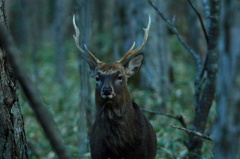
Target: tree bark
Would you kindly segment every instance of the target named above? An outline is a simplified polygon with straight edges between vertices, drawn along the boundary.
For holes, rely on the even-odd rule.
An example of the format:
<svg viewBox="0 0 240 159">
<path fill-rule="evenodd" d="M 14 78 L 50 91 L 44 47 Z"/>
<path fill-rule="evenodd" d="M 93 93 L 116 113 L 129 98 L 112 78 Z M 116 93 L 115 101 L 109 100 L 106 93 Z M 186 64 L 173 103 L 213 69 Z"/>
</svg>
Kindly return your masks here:
<svg viewBox="0 0 240 159">
<path fill-rule="evenodd" d="M 159 105 L 159 110 L 163 111 L 166 110 L 167 104 L 167 100 L 169 92 L 170 84 L 170 57 L 170 53 L 168 45 L 168 35 L 167 26 L 163 20 L 158 16 L 156 12 L 151 9 L 151 12 L 149 11 L 153 22 L 151 26 L 149 38 L 149 41 L 146 46 L 144 50 L 146 52 L 145 61 L 145 66 L 143 66 L 142 71 L 142 79 L 146 79 L 141 83 L 147 88 L 149 88 L 153 90 L 160 96 L 161 100 L 160 107 Z M 160 1 L 156 1 L 155 3 L 157 7 L 165 13 L 167 13 L 168 4 L 169 2 L 162 0 Z"/>
<path fill-rule="evenodd" d="M 199 79 L 202 79 L 200 80 L 196 80 L 195 83 L 195 89 L 196 96 L 195 107 L 194 130 L 195 130 L 201 133 L 204 133 L 208 117 L 209 112 L 212 105 L 213 100 L 215 99 L 216 79 L 217 72 L 218 68 L 218 60 L 217 43 L 219 31 L 218 32 L 219 22 L 219 17 L 220 7 L 219 0 L 212 0 L 214 1 L 210 1 L 210 16 L 211 14 L 210 22 L 208 30 L 208 39 L 209 39 L 207 47 L 207 53 L 206 57 L 205 64 L 203 64 L 203 70 L 206 74 L 206 77 L 202 75 Z M 201 156 L 202 140 L 194 136 L 190 135 L 189 136 L 188 149 L 193 155 L 188 158 L 198 158 Z M 204 85 L 202 82 L 205 80 Z"/>
<path fill-rule="evenodd" d="M 240 155 L 240 137 L 239 133 L 240 129 L 240 114 L 239 116 L 240 108 L 240 74 L 239 70 L 240 66 L 240 39 L 239 35 L 240 31 L 240 26 L 239 11 L 240 5 L 238 0 L 222 0 L 221 6 L 220 35 L 218 46 L 218 50 L 220 55 L 219 62 L 219 72 L 217 86 L 217 120 L 214 131 L 214 158 L 219 159 L 238 159 Z"/>
<path fill-rule="evenodd" d="M 14 75 L 13 71 L 9 64 L 8 60 L 5 54 L 4 50 L 0 45 L 0 159 L 17 159 L 19 158 L 24 159 L 28 159 L 28 155 L 26 138 L 25 134 L 23 117 L 21 111 L 17 91 L 18 89 L 16 83 L 16 79 Z M 2 0 L 0 3 L 0 24 L 1 26 L 3 22 L 7 28 L 8 26 L 7 19 L 5 11 L 5 2 Z"/>
<path fill-rule="evenodd" d="M 23 118 L 20 107 L 18 98 L 16 82 L 14 75 L 11 68 L 10 67 L 6 57 L 4 51 L 0 49 L 0 159 L 17 159 L 19 158 L 24 159 L 28 159 L 27 146 L 25 133 L 24 126 Z"/>
<path fill-rule="evenodd" d="M 68 10 L 69 2 L 71 1 L 61 0 L 56 0 L 55 3 L 55 10 L 54 29 L 54 38 L 55 42 L 56 60 L 56 78 L 59 83 L 64 85 L 65 83 L 65 69 L 66 57 L 65 40 L 66 26 L 67 28 L 66 22 Z"/>
<path fill-rule="evenodd" d="M 85 153 L 89 151 L 88 148 L 89 144 L 88 140 L 89 136 L 89 134 L 92 124 L 92 109 L 93 103 L 91 97 L 90 83 L 89 68 L 87 63 L 83 60 L 79 54 L 79 63 L 80 83 L 80 93 L 79 114 L 79 121 L 78 125 L 79 135 L 78 141 L 79 139 L 79 145 L 80 157 L 82 157 Z M 89 27 L 90 29 L 90 16 L 91 18 L 90 12 L 91 4 L 91 0 L 79 0 L 79 7 L 80 7 L 78 11 L 80 11 L 79 21 L 81 22 L 79 26 L 80 26 L 81 37 L 80 38 L 80 44 L 81 48 L 85 48 L 84 45 L 85 43 L 88 47 L 89 42 L 90 32 Z"/>
<path fill-rule="evenodd" d="M 64 145 L 63 140 L 59 131 L 57 128 L 55 123 L 51 115 L 44 105 L 37 88 L 25 73 L 28 72 L 22 66 L 23 62 L 20 60 L 19 56 L 19 52 L 16 48 L 13 42 L 9 33 L 5 28 L 4 26 L 0 25 L 0 47 L 4 48 L 4 50 L 5 50 L 10 63 L 14 71 L 15 75 L 21 86 L 23 91 L 28 99 L 31 107 L 35 113 L 36 117 L 41 125 L 47 138 L 48 138 L 53 149 L 56 153 L 59 158 L 63 159 L 67 159 L 71 158 L 70 155 L 66 149 Z"/>
</svg>

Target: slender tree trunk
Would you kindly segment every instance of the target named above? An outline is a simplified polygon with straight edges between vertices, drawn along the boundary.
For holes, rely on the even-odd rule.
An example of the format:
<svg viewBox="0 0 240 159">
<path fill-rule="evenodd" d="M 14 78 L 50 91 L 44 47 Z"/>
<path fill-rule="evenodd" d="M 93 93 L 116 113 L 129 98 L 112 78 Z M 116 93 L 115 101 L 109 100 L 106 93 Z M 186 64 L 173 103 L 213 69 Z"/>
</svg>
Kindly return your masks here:
<svg viewBox="0 0 240 159">
<path fill-rule="evenodd" d="M 167 27 L 154 10 L 147 5 L 149 5 L 147 1 L 142 0 L 137 2 L 137 4 L 132 4 L 133 11 L 128 11 L 131 13 L 135 13 L 134 17 L 130 17 L 129 20 L 131 23 L 132 30 L 131 28 L 130 31 L 133 35 L 132 36 L 132 40 L 136 41 L 139 46 L 142 42 L 143 38 L 143 32 L 142 27 L 146 27 L 148 19 L 148 15 L 150 15 L 152 21 L 148 41 L 143 50 L 145 54 L 145 62 L 142 69 L 141 75 L 141 85 L 146 88 L 152 90 L 160 96 L 161 100 L 159 109 L 163 111 L 166 107 L 166 102 L 168 97 L 169 87 L 169 64 L 170 54 L 168 46 L 168 36 Z M 161 10 L 165 12 L 167 11 L 168 2 L 161 0 L 163 1 L 156 1 L 155 3 L 157 7 Z M 136 8 L 135 6 L 141 6 Z"/>
<path fill-rule="evenodd" d="M 88 137 L 89 129 L 91 129 L 91 120 L 92 116 L 91 111 L 91 107 L 93 106 L 91 98 L 91 95 L 89 79 L 90 79 L 89 74 L 89 69 L 87 64 L 79 55 L 79 59 L 80 79 L 80 91 L 79 118 L 79 123 L 78 127 L 79 131 L 79 144 L 80 156 L 83 156 L 87 151 L 88 153 L 88 144 L 89 146 Z M 84 44 L 88 45 L 89 43 L 89 35 L 90 29 L 89 31 L 90 25 L 90 11 L 91 5 L 90 7 L 91 1 L 89 0 L 79 0 L 80 4 L 79 5 L 80 7 L 78 11 L 80 11 L 80 18 L 77 20 L 81 22 L 79 26 L 81 34 L 80 40 L 80 44 L 81 48 L 85 48 Z"/>
<path fill-rule="evenodd" d="M 215 98 L 216 80 L 216 78 L 218 67 L 217 63 L 218 63 L 217 41 L 218 39 L 219 16 L 220 8 L 219 0 L 213 0 L 215 1 L 210 1 L 209 5 L 210 7 L 210 16 L 211 14 L 210 22 L 208 30 L 208 40 L 206 60 L 204 66 L 203 64 L 203 69 L 206 75 L 206 77 L 202 75 L 201 78 L 200 84 L 199 81 L 195 83 L 196 94 L 195 111 L 194 126 L 194 130 L 198 131 L 199 132 L 204 133 L 206 126 L 209 112 L 213 102 Z M 192 135 L 189 135 L 188 150 L 193 154 L 188 158 L 199 158 L 201 155 L 201 150 L 203 141 L 197 137 Z M 204 84 L 201 83 L 204 80 Z"/>
<path fill-rule="evenodd" d="M 239 38 L 240 28 L 239 9 L 240 5 L 238 0 L 222 0 L 221 18 L 220 29 L 220 36 L 218 46 L 218 50 L 220 55 L 219 64 L 219 73 L 217 87 L 217 120 L 214 131 L 214 138 L 215 142 L 214 147 L 214 158 L 219 159 L 238 159 L 240 155 L 240 114 L 239 116 L 240 108 L 240 70 L 239 72 L 240 64 L 240 36 Z"/>
<path fill-rule="evenodd" d="M 16 81 L 13 73 L 9 65 L 5 55 L 4 51 L 0 49 L 0 159 L 28 159 L 27 146 L 25 133 L 24 126 L 23 117 L 21 113 L 21 109 L 19 103 L 17 91 Z"/>
<path fill-rule="evenodd" d="M 119 60 L 121 55 L 120 52 L 122 51 L 120 51 L 122 47 L 121 48 L 122 41 L 121 39 L 122 35 L 120 34 L 121 26 L 121 17 L 120 15 L 123 8 L 124 7 L 120 4 L 123 2 L 119 1 L 115 1 L 114 3 L 114 7 L 115 9 L 113 10 L 114 18 L 112 19 L 113 29 L 113 41 L 114 41 L 113 45 L 114 59 L 115 61 Z"/>
<path fill-rule="evenodd" d="M 108 10 L 105 8 L 109 8 L 108 2 L 105 0 L 92 0 L 92 1 L 93 6 L 92 4 L 93 9 L 92 14 L 94 19 L 92 20 L 95 21 L 96 21 L 96 28 L 95 30 L 98 36 L 100 36 L 106 33 L 104 31 L 105 26 L 107 19 L 106 21 L 107 17 L 105 15 L 106 10 Z M 101 40 L 97 40 L 95 48 L 98 48 L 96 49 L 101 50 L 101 48 L 104 48 L 106 44 L 106 43 L 101 37 Z"/>
<path fill-rule="evenodd" d="M 150 8 L 151 10 L 150 14 L 152 19 L 152 23 L 150 31 L 149 40 L 146 46 L 144 51 L 146 52 L 145 61 L 145 67 L 143 67 L 142 79 L 145 79 L 144 83 L 146 88 L 150 88 L 156 92 L 160 97 L 161 101 L 159 109 L 162 111 L 164 111 L 166 107 L 167 100 L 169 92 L 170 82 L 169 83 L 170 63 L 170 53 L 168 45 L 168 35 L 167 26 L 163 20 L 159 17 L 155 11 Z M 156 1 L 155 3 L 158 8 L 165 13 L 167 13 L 168 3 L 167 1 L 162 0 L 160 1 Z M 148 74 L 148 76 L 147 77 L 144 75 Z"/>
<path fill-rule="evenodd" d="M 41 18 L 44 13 L 44 11 L 39 11 L 38 6 L 42 4 L 38 3 L 38 0 L 33 1 L 25 0 L 20 0 L 19 3 L 20 3 L 21 11 L 21 16 L 20 16 L 22 23 L 19 24 L 20 26 L 18 33 L 19 33 L 18 39 L 20 44 L 24 51 L 31 53 L 31 57 L 33 69 L 34 77 L 36 82 L 39 81 L 39 64 L 40 58 L 37 51 L 40 47 L 41 43 L 42 34 L 39 33 L 41 32 L 40 27 L 42 30 L 42 24 L 43 22 Z"/>
<path fill-rule="evenodd" d="M 65 42 L 66 24 L 66 20 L 68 8 L 69 1 L 63 0 L 56 0 L 55 3 L 55 10 L 54 29 L 55 46 L 56 54 L 56 78 L 60 84 L 64 84 L 65 82 L 65 71 L 66 55 Z"/>
</svg>

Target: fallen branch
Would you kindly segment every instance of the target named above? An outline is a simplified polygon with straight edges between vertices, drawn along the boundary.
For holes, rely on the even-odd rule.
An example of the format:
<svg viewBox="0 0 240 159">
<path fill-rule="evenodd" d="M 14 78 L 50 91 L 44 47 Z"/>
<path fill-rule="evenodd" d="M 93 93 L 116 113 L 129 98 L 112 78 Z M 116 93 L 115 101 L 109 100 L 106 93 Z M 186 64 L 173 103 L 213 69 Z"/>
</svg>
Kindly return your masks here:
<svg viewBox="0 0 240 159">
<path fill-rule="evenodd" d="M 210 137 L 206 135 L 201 133 L 194 130 L 187 129 L 185 128 L 172 125 L 170 125 L 171 127 L 181 130 L 185 131 L 186 133 L 194 135 L 207 140 L 211 141 L 214 140 Z"/>
<path fill-rule="evenodd" d="M 153 114 L 157 114 L 165 116 L 179 121 L 185 129 L 187 127 L 184 119 L 182 116 L 182 115 L 175 116 L 167 114 L 160 112 L 150 110 L 144 109 L 143 108 L 140 110 Z"/>
</svg>

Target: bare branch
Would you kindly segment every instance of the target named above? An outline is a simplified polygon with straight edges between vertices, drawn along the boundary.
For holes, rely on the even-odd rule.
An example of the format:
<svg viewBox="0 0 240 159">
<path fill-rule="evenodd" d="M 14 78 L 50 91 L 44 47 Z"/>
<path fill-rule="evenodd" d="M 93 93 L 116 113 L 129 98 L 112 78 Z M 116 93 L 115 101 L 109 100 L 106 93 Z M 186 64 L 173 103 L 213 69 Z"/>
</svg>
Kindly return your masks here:
<svg viewBox="0 0 240 159">
<path fill-rule="evenodd" d="M 198 74 L 195 80 L 195 92 L 196 102 L 199 102 L 200 89 L 201 89 L 203 82 L 204 84 L 205 78 L 204 80 L 203 76 L 205 72 L 206 68 L 207 55 L 204 61 L 201 69 L 199 71 L 198 69 Z M 207 44 L 209 43 L 209 38 L 205 27 L 201 16 L 199 12 L 197 10 L 193 4 L 191 0 L 188 0 L 188 2 L 196 14 L 199 20 L 205 37 Z M 203 2 L 206 8 L 208 6 L 206 1 L 205 3 L 204 0 L 203 1 Z"/>
<path fill-rule="evenodd" d="M 207 140 L 211 141 L 214 140 L 210 137 L 206 135 L 201 133 L 194 130 L 192 130 L 180 127 L 172 125 L 170 125 L 171 127 L 181 130 L 185 131 L 186 133 L 194 135 Z"/>
<path fill-rule="evenodd" d="M 189 53 L 193 56 L 196 61 L 198 68 L 198 70 L 201 70 L 202 66 L 202 62 L 199 54 L 188 45 L 183 38 L 179 33 L 177 29 L 170 20 L 166 18 L 160 10 L 155 6 L 151 0 L 148 0 L 149 4 L 153 7 L 160 17 L 166 22 L 168 26 L 171 30 L 177 37 L 179 41 Z"/>
<path fill-rule="evenodd" d="M 205 28 L 204 24 L 202 20 L 202 18 L 200 14 L 192 3 L 191 0 L 188 0 L 189 3 L 192 8 L 196 14 L 200 22 L 204 35 L 207 42 L 208 44 L 209 40 L 206 29 Z"/>
<path fill-rule="evenodd" d="M 143 108 L 140 110 L 153 114 L 157 114 L 165 116 L 179 121 L 182 125 L 182 126 L 186 128 L 187 127 L 184 119 L 182 116 L 182 115 L 175 116 L 167 114 L 160 112 L 150 110 L 144 109 Z"/>
</svg>

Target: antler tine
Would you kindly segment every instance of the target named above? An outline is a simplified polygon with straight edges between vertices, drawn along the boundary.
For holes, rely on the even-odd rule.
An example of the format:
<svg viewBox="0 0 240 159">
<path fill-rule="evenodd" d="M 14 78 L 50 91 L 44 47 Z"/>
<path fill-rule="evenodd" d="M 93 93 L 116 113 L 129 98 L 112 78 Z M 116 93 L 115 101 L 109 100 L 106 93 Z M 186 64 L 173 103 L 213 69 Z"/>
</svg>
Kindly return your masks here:
<svg viewBox="0 0 240 159">
<path fill-rule="evenodd" d="M 87 50 L 88 54 L 91 58 L 92 59 L 98 63 L 101 63 L 101 61 L 94 56 L 92 52 L 91 53 L 85 44 L 84 45 L 85 49 Z"/>
<path fill-rule="evenodd" d="M 142 45 L 134 50 L 133 49 L 135 45 L 135 41 L 132 46 L 129 50 L 118 62 L 123 63 L 132 56 L 137 54 L 145 45 L 147 41 L 150 28 L 151 22 L 151 18 L 149 15 L 149 20 L 147 28 L 143 28 L 145 33 L 144 35 L 144 39 Z"/>
<path fill-rule="evenodd" d="M 73 35 L 75 42 L 76 45 L 78 49 L 84 56 L 85 58 L 86 56 L 92 60 L 96 63 L 100 63 L 100 62 L 88 49 L 86 45 L 84 45 L 85 48 L 87 52 L 86 52 L 80 47 L 79 42 L 80 33 L 79 29 L 76 25 L 75 19 L 75 15 L 73 15 L 73 23 L 76 35 Z"/>
<path fill-rule="evenodd" d="M 80 52 L 82 52 L 84 55 L 85 51 L 79 46 L 79 42 L 80 32 L 77 26 L 76 25 L 75 19 L 75 15 L 73 15 L 73 23 L 76 35 L 73 35 L 75 42 L 76 45 Z"/>
</svg>

